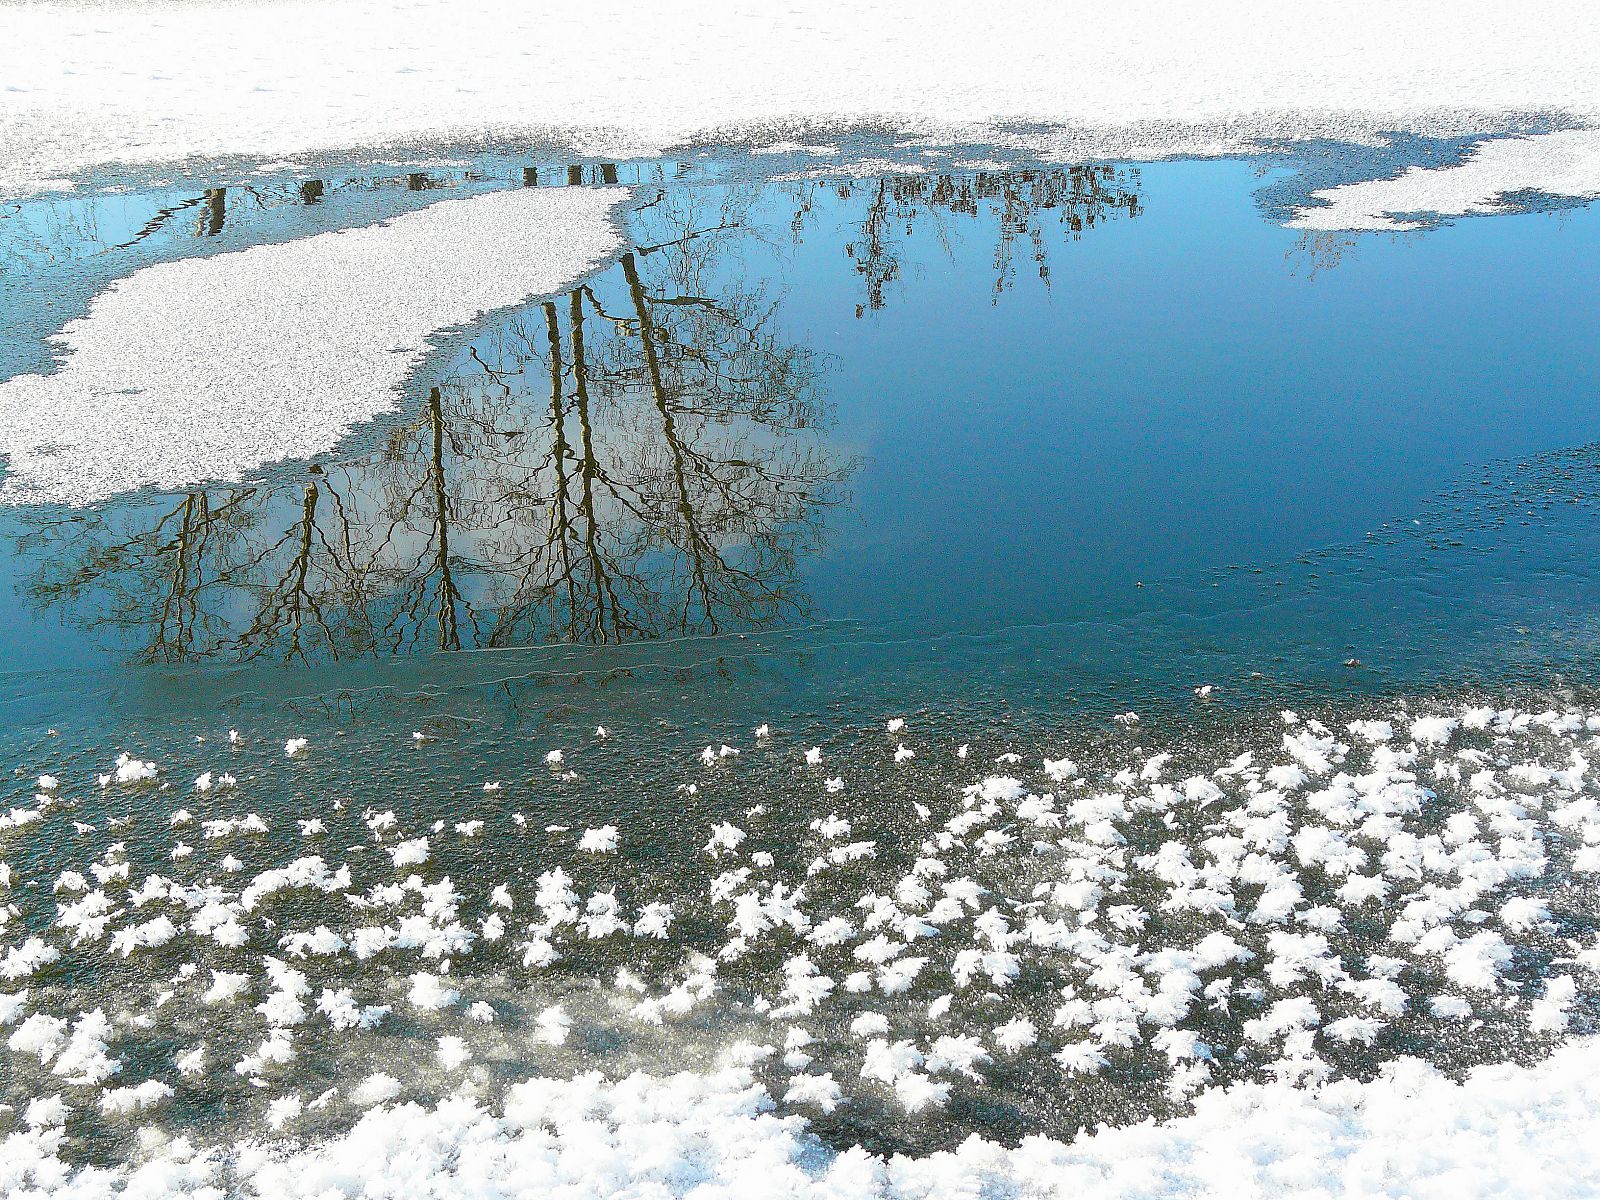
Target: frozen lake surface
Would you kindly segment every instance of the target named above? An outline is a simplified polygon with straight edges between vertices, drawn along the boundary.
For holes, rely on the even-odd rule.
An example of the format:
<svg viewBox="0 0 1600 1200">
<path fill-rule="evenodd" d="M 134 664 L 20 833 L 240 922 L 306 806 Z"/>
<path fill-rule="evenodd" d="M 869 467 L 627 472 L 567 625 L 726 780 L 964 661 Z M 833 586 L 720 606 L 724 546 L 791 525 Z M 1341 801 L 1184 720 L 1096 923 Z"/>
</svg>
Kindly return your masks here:
<svg viewBox="0 0 1600 1200">
<path fill-rule="evenodd" d="M 30 436 L 20 378 L 94 379 L 121 399 L 50 436 L 113 430 L 131 472 L 192 471 L 185 484 L 77 496 L 87 462 L 117 464 L 116 449 L 29 447 L 28 480 L 0 510 L 4 741 L 13 770 L 0 810 L 0 998 L 6 1189 L 355 1195 L 360 1160 L 389 1195 L 413 1175 L 466 1195 L 529 1179 L 584 1195 L 716 1181 L 750 1194 L 932 1195 L 983 1172 L 995 1193 L 1226 1194 L 1254 1155 L 1264 1193 L 1337 1177 L 1347 1191 L 1463 1170 L 1477 1187 L 1572 1195 L 1597 1182 L 1591 1135 L 1600 819 L 1594 770 L 1600 420 L 1593 408 L 1600 216 L 1572 195 L 1520 194 L 1474 207 L 1473 189 L 1412 182 L 1397 194 L 1459 197 L 1459 220 L 1340 188 L 1490 162 L 1463 140 L 1397 139 L 1382 149 L 1311 145 L 1260 158 L 1057 166 L 983 146 L 943 160 L 863 141 L 844 170 L 805 150 L 580 166 L 493 154 L 30 197 L 0 215 L 0 384 L 13 440 Z M 344 229 L 403 248 L 407 322 L 367 320 L 383 293 L 295 280 Z M 252 429 L 258 400 L 289 425 L 320 385 L 336 389 L 303 457 L 196 452 L 184 431 Z M 171 277 L 202 290 L 129 326 L 103 293 L 154 294 Z M 584 252 L 551 257 L 545 213 L 582 225 Z M 1341 208 L 1401 229 L 1310 229 Z M 1513 1105 L 1535 1134 L 1485 1142 Z M 1399 1112 L 1432 1132 L 1396 1142 Z"/>
</svg>

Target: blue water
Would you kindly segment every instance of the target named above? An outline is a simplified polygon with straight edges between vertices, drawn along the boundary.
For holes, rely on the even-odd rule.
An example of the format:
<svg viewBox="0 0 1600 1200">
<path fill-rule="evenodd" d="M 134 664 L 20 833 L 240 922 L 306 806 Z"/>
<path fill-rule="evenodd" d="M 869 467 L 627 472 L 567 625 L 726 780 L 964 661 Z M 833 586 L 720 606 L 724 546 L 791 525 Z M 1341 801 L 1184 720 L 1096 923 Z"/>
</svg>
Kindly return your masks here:
<svg viewBox="0 0 1600 1200">
<path fill-rule="evenodd" d="M 1465 222 L 1422 238 L 1363 237 L 1339 267 L 1309 277 L 1299 235 L 1264 222 L 1252 201 L 1253 171 L 1246 163 L 1145 167 L 1139 218 L 1113 220 L 1070 244 L 1052 235 L 1050 289 L 1019 267 L 1015 288 L 990 303 L 992 232 L 958 225 L 949 258 L 925 239 L 907 252 L 919 270 L 872 320 L 850 320 L 848 265 L 826 235 L 809 240 L 789 255 L 787 316 L 805 343 L 837 358 L 834 401 L 872 463 L 855 492 L 859 526 L 845 526 L 813 576 L 819 602 L 832 613 L 870 619 L 899 614 L 965 627 L 1086 615 L 1101 603 L 1125 600 L 1133 583 L 1189 569 L 1279 558 L 1313 546 L 1359 538 L 1386 520 L 1409 513 L 1465 469 L 1496 459 L 1589 441 L 1600 429 L 1592 408 L 1593 351 L 1588 317 L 1600 301 L 1600 284 L 1589 269 L 1600 230 L 1592 216 Z"/>
<path fill-rule="evenodd" d="M 317 848 L 374 881 L 390 874 L 364 817 L 392 808 L 403 836 L 434 831 L 430 877 L 449 876 L 475 904 L 509 881 L 524 917 L 539 873 L 565 862 L 593 886 L 669 896 L 692 913 L 722 863 L 701 849 L 715 822 L 738 821 L 807 889 L 813 819 L 836 807 L 884 848 L 859 889 L 891 890 L 921 843 L 910 804 L 953 805 L 972 780 L 1071 753 L 1090 781 L 1172 750 L 1172 780 L 1254 753 L 1277 759 L 1287 707 L 1341 730 L 1352 715 L 1396 721 L 1469 697 L 1496 705 L 1593 706 L 1600 649 L 1600 417 L 1593 402 L 1599 218 L 1591 208 L 1465 220 L 1417 234 L 1308 238 L 1276 223 L 1296 176 L 1277 162 L 1220 161 L 795 183 L 639 163 L 627 255 L 584 284 L 451 334 L 390 416 L 315 463 L 276 463 L 244 482 L 121 497 L 92 509 L 0 508 L 0 740 L 14 768 L 0 811 L 31 804 L 40 772 L 60 774 L 66 801 L 7 849 L 21 902 L 13 928 L 46 930 L 56 915 L 49 882 L 115 840 L 140 871 L 209 876 L 230 846 L 260 871 Z M 207 196 L 181 187 L 32 203 L 4 216 L 4 372 L 48 364 L 47 336 L 108 282 L 144 264 L 362 223 L 445 197 L 516 184 L 513 162 L 434 170 L 419 191 L 407 171 L 331 173 L 314 205 L 289 178 Z M 1125 1058 L 1102 1086 L 1035 1065 L 999 1067 L 942 1115 L 911 1119 L 870 1100 L 813 1124 L 830 1144 L 911 1151 L 1179 1112 L 1159 1087 L 1156 1056 Z M 175 1079 L 167 1127 L 233 1139 L 266 1099 L 227 1066 L 260 1032 L 182 1000 L 121 1041 L 131 1068 Z M 1402 1052 L 1452 1068 L 1543 1053 L 1509 1005 L 1467 1028 L 1434 1021 L 1419 1004 L 1371 1050 L 1337 1050 L 1340 1070 L 1364 1076 Z M 402 1007 L 377 1034 L 307 1036 L 289 1088 L 390 1067 L 425 1102 L 438 1098 L 431 1027 Z M 532 976 L 504 943 L 460 958 L 453 977 L 524 1026 L 551 987 L 593 993 L 618 964 L 609 941 Z M 62 1004 L 136 1007 L 191 955 L 179 946 L 40 976 Z M 1597 927 L 1592 895 L 1558 867 L 1536 884 L 1560 924 L 1521 937 L 1509 987 L 1524 996 Z M 710 1050 L 628 1031 L 597 1018 L 568 1066 L 703 1068 Z M 261 813 L 271 834 L 171 858 L 176 805 L 209 817 Z M 282 930 L 351 919 L 343 900 L 288 897 L 256 947 L 276 954 Z M 1022 840 L 992 863 L 1001 902 L 1024 912 L 1040 844 Z M 1216 811 L 1201 804 L 1183 823 L 1130 822 L 1135 849 L 1207 841 Z M 688 948 L 714 949 L 718 922 L 691 922 L 629 963 L 648 974 Z M 339 962 L 364 999 L 405 995 L 397 967 Z M 94 785 L 124 749 L 161 765 L 154 786 Z M 185 1082 L 167 1064 L 201 1034 L 216 1042 L 218 1070 Z M 591 863 L 572 847 L 579 829 L 616 823 L 626 851 Z M 544 1051 L 487 1050 L 504 1079 L 553 1068 Z M 1384 930 L 1361 916 L 1339 952 L 1363 968 Z M 735 1000 L 702 1031 L 719 1045 L 750 1018 Z M 70 1152 L 111 1162 L 126 1151 L 118 1133 Z M 905 717 L 916 758 L 901 763 L 888 717 Z M 1516 749 L 1564 762 L 1574 736 Z M 240 787 L 200 792 L 188 781 L 227 769 Z M 1243 1005 L 1206 1036 L 1235 1046 Z M 1438 784 L 1444 809 L 1469 803 L 1460 779 Z M 743 754 L 705 767 L 700 748 L 727 742 Z M 326 818 L 330 840 L 306 842 L 296 821 Z M 1017 988 L 1034 1005 L 1062 981 Z"/>
<path fill-rule="evenodd" d="M 14 509 L 0 513 L 1 576 L 16 598 L 0 647 L 24 719 L 49 722 L 64 674 L 120 694 L 196 686 L 223 670 L 228 694 L 375 685 L 418 690 L 528 674 L 554 655 L 561 674 L 602 674 L 642 654 L 611 643 L 655 642 L 647 660 L 696 665 L 731 655 L 750 665 L 742 687 L 798 705 L 870 687 L 900 694 L 1180 698 L 1201 681 L 1240 696 L 1559 676 L 1588 664 L 1594 530 L 1584 448 L 1600 437 L 1592 396 L 1597 218 L 1591 209 L 1464 220 L 1417 235 L 1304 235 L 1269 220 L 1262 197 L 1283 192 L 1288 169 L 1225 161 L 797 183 L 629 172 L 644 183 L 628 230 L 676 428 L 665 429 L 639 341 L 627 266 L 612 265 L 578 295 L 587 355 L 588 450 L 573 367 L 571 294 L 550 302 L 562 358 L 558 421 L 552 419 L 546 303 L 496 315 L 456 338 L 412 386 L 400 412 L 318 464 L 275 464 L 244 485 L 118 499 L 90 512 Z M 35 297 L 12 323 L 7 362 L 38 364 L 52 304 L 71 309 L 105 279 L 153 258 L 207 253 L 359 222 L 507 180 L 465 170 L 346 176 L 310 205 L 292 179 L 227 190 L 222 201 L 170 190 L 23 206 L 2 228 L 18 245 L 6 287 Z"/>
</svg>

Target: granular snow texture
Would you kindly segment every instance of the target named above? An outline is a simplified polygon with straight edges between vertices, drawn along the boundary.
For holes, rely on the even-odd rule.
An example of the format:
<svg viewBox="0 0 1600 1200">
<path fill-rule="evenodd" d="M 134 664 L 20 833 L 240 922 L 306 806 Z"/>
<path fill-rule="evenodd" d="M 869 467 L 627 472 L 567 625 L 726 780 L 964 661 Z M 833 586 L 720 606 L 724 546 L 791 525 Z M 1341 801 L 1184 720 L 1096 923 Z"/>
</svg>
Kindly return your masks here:
<svg viewBox="0 0 1600 1200">
<path fill-rule="evenodd" d="M 725 135 L 741 141 L 788 141 L 809 128 L 881 128 L 977 141 L 1007 140 L 1074 157 L 1215 154 L 1239 148 L 1251 138 L 1370 138 L 1386 130 L 1481 132 L 1551 114 L 1586 123 L 1600 117 L 1600 9 L 1585 0 L 1422 0 L 1400 6 L 1375 0 L 1290 5 L 1264 0 L 1200 6 L 1180 0 L 1131 0 L 1111 7 L 1066 3 L 918 6 L 887 0 L 798 0 L 777 7 L 757 0 L 455 4 L 448 0 L 8 5 L 0 9 L 0 193 L 16 194 L 99 166 L 239 155 L 279 156 L 426 140 L 546 137 L 615 157 Z"/>
<path fill-rule="evenodd" d="M 1448 216 L 1495 213 L 1506 209 L 1503 197 L 1531 191 L 1568 199 L 1588 199 L 1600 194 L 1600 130 L 1567 130 L 1534 137 L 1497 139 L 1482 144 L 1461 164 L 1429 169 L 1414 166 L 1397 177 L 1351 183 L 1313 193 L 1314 206 L 1304 208 L 1288 223 L 1294 227 L 1322 230 L 1407 230 L 1421 227 L 1426 221 L 1405 218 L 1405 214 Z"/>
<path fill-rule="evenodd" d="M 213 480 L 232 480 L 265 463 L 326 453 L 354 426 L 394 408 L 398 388 L 430 351 L 429 338 L 483 314 L 565 286 L 604 261 L 619 245 L 612 217 L 626 189 L 515 189 L 437 204 L 375 225 L 207 258 L 159 264 L 137 272 L 97 297 L 86 317 L 68 324 L 58 339 L 65 361 L 55 374 L 18 376 L 0 385 L 0 446 L 11 472 L 0 484 L 0 502 L 90 503 L 147 485 L 176 488 Z"/>
</svg>

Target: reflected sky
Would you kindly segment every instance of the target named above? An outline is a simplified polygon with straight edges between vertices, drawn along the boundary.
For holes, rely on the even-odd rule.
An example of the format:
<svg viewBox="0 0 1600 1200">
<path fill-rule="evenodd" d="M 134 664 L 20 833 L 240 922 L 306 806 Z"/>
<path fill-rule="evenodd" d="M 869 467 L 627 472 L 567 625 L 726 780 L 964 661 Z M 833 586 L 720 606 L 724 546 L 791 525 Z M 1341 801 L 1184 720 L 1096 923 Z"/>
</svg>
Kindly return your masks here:
<svg viewBox="0 0 1600 1200">
<path fill-rule="evenodd" d="M 1421 235 L 1315 235 L 1282 228 L 1263 216 L 1284 175 L 1246 161 L 903 174 L 858 180 L 642 179 L 626 257 L 570 293 L 495 316 L 453 341 L 398 414 L 324 462 L 276 466 L 246 484 L 122 499 L 93 510 L 17 509 L 0 512 L 7 580 L 21 602 L 0 646 L 13 671 L 117 662 L 309 661 L 560 643 L 596 644 L 781 630 L 833 622 L 911 640 L 1068 623 L 1162 639 L 1198 619 L 1205 629 L 1165 643 L 1175 679 L 1223 644 L 1247 661 L 1303 654 L 1314 629 L 1318 672 L 1403 608 L 1441 672 L 1481 645 L 1485 622 L 1515 621 L 1517 587 L 1529 610 L 1590 595 L 1585 532 L 1538 520 L 1474 522 L 1437 502 L 1479 474 L 1502 481 L 1516 461 L 1600 438 L 1593 409 L 1596 217 L 1589 209 L 1458 222 Z M 277 241 L 319 212 L 335 223 L 371 219 L 374 194 L 399 207 L 498 184 L 464 171 L 407 172 L 148 198 L 98 218 L 94 256 L 131 246 Z M 1422 546 L 1465 545 L 1442 589 L 1459 620 L 1414 603 L 1420 578 L 1441 588 Z M 1300 607 L 1267 621 L 1233 581 L 1260 571 L 1264 588 L 1289 583 Z M 1332 547 L 1357 547 L 1358 563 L 1289 578 L 1285 565 Z M 1146 649 L 1094 648 L 1102 672 L 1148 669 Z M 1428 541 L 1394 541 L 1425 515 Z M 1536 543 L 1537 567 L 1511 565 Z"/>
</svg>

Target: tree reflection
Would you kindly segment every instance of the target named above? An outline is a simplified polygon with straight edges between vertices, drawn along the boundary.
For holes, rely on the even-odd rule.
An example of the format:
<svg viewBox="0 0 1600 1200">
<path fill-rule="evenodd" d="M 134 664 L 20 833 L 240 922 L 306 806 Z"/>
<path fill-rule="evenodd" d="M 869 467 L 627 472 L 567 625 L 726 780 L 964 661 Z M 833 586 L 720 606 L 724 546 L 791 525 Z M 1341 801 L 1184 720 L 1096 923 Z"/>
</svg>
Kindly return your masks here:
<svg viewBox="0 0 1600 1200">
<path fill-rule="evenodd" d="M 0 238 L 0 278 L 11 276 L 19 279 L 59 263 L 137 250 L 130 263 L 149 261 L 148 253 L 185 252 L 185 242 L 214 239 L 229 231 L 241 242 L 254 233 L 271 235 L 296 210 L 342 200 L 347 210 L 376 209 L 402 192 L 456 191 L 466 196 L 487 177 L 473 169 L 395 174 L 374 171 L 326 178 L 285 179 L 254 178 L 224 186 L 204 187 L 189 195 L 167 198 L 122 192 L 101 192 L 42 198 L 0 208 L 0 220 L 5 220 L 5 236 Z"/>
<path fill-rule="evenodd" d="M 146 661 L 309 659 L 556 642 L 604 643 L 763 628 L 807 615 L 801 565 L 820 548 L 828 512 L 843 502 L 855 464 L 828 444 L 832 421 L 815 352 L 784 337 L 776 297 L 741 277 L 739 254 L 768 235 L 760 225 L 776 196 L 796 238 L 824 199 L 865 201 L 844 246 L 867 289 L 856 315 L 882 308 L 904 270 L 905 244 L 919 228 L 948 249 L 957 219 L 994 234 L 994 298 L 1010 287 L 1024 253 L 1048 285 L 1048 214 L 1074 237 L 1118 211 L 1137 214 L 1136 174 L 1088 167 L 995 174 L 895 176 L 862 184 L 665 186 L 637 212 L 641 242 L 589 283 L 510 315 L 467 344 L 413 412 L 374 433 L 371 451 L 335 464 L 281 468 L 266 482 L 131 498 L 88 512 L 32 511 L 22 549 L 36 559 L 25 595 L 73 624 L 109 635 Z M 248 189 L 215 189 L 192 206 L 204 231 L 219 232 Z M 329 193 L 316 180 L 285 186 L 284 202 L 319 204 Z"/>
<path fill-rule="evenodd" d="M 1361 239 L 1353 232 L 1310 230 L 1301 232 L 1294 245 L 1283 256 L 1292 276 L 1304 273 L 1306 279 L 1315 279 L 1321 272 L 1335 268 L 1356 252 Z"/>
<path fill-rule="evenodd" d="M 554 641 L 609 642 L 762 627 L 806 613 L 798 566 L 820 543 L 825 512 L 841 502 L 854 464 L 827 446 L 830 412 L 820 393 L 815 355 L 778 335 L 771 300 L 742 287 L 711 286 L 719 232 L 739 226 L 728 212 L 704 213 L 704 198 L 678 199 L 652 221 L 674 235 L 628 253 L 606 277 L 518 314 L 471 343 L 412 418 L 389 427 L 370 455 L 275 481 L 120 503 L 87 513 L 33 512 L 23 548 L 39 560 L 25 590 L 31 602 L 86 628 L 113 631 L 145 661 L 272 658 L 304 660 L 421 648 L 454 649 Z"/>
<path fill-rule="evenodd" d="M 948 249 L 951 232 L 948 216 L 991 217 L 994 229 L 992 301 L 996 302 L 1015 284 L 1018 249 L 1023 246 L 1041 282 L 1048 288 L 1051 281 L 1046 217 L 1051 217 L 1072 241 L 1118 214 L 1136 217 L 1140 213 L 1138 169 L 1117 169 L 1107 165 L 1083 165 L 1064 168 L 966 174 L 917 174 L 831 184 L 839 199 L 865 198 L 865 208 L 844 248 L 866 292 L 855 311 L 858 318 L 883 309 L 904 270 L 904 242 L 913 236 L 919 221 L 932 226 L 932 235 Z M 798 238 L 814 203 L 804 188 L 798 195 L 792 231 Z"/>
<path fill-rule="evenodd" d="M 41 609 L 59 605 L 73 622 L 114 629 L 131 640 L 143 642 L 141 659 L 168 662 L 202 657 L 227 634 L 224 600 L 244 562 L 243 548 L 261 517 L 257 489 L 243 488 L 220 496 L 198 489 L 139 508 L 137 521 L 127 522 L 116 510 L 76 512 L 56 520 L 33 515 L 21 548 L 39 547 L 46 555 L 25 589 L 29 600 Z M 92 614 L 79 604 L 85 596 L 93 596 Z"/>
</svg>

